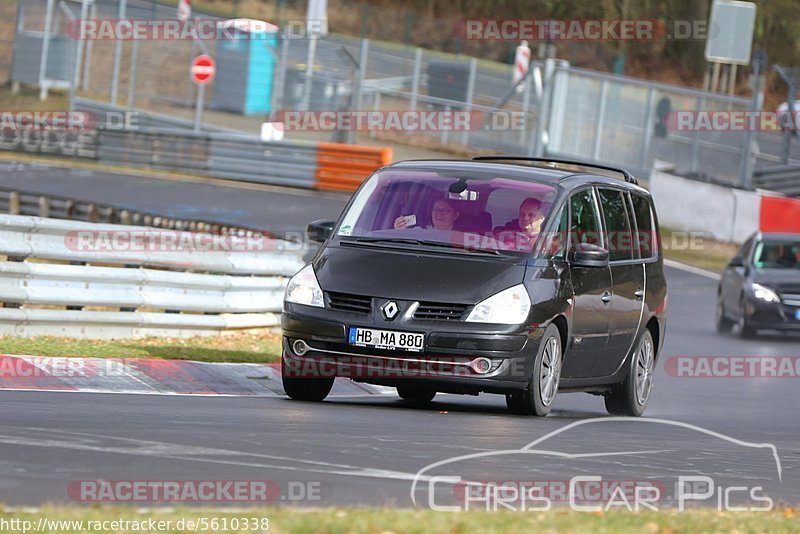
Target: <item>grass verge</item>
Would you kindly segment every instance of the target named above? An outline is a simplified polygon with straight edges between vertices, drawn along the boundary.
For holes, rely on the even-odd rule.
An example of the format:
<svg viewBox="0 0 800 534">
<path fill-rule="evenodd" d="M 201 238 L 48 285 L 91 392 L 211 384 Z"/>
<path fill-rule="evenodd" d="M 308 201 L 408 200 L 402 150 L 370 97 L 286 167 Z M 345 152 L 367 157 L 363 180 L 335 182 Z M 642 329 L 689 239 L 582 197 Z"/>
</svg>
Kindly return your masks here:
<svg viewBox="0 0 800 534">
<path fill-rule="evenodd" d="M 380 508 L 335 508 L 310 510 L 293 508 L 265 508 L 233 512 L 186 509 L 141 511 L 128 508 L 108 508 L 48 507 L 36 512 L 7 512 L 0 514 L 0 519 L 28 521 L 32 532 L 42 517 L 50 521 L 83 521 L 83 525 L 68 525 L 41 531 L 66 533 L 91 532 L 121 533 L 126 532 L 219 532 L 226 520 L 227 532 L 267 532 L 261 529 L 230 528 L 235 517 L 240 523 L 246 518 L 268 518 L 270 533 L 314 532 L 319 533 L 346 533 L 517 532 L 584 532 L 615 533 L 626 532 L 663 534 L 682 532 L 796 532 L 797 522 L 794 508 L 783 508 L 768 512 L 719 512 L 712 510 L 666 511 L 633 513 L 621 511 L 586 513 L 557 510 L 530 513 L 498 512 L 473 512 L 447 513 L 428 510 L 403 510 Z M 118 528 L 97 523 L 99 529 L 89 528 L 96 522 L 116 520 L 146 522 L 150 520 L 172 522 L 168 528 L 134 530 L 128 525 L 120 524 Z M 204 517 L 208 528 L 188 528 L 188 521 L 194 526 Z M 217 528 L 209 528 L 215 519 Z M 183 528 L 178 524 L 183 519 Z"/>
<path fill-rule="evenodd" d="M 670 259 L 719 273 L 723 271 L 728 262 L 736 253 L 739 246 L 733 243 L 726 243 L 717 241 L 696 232 L 688 232 L 678 231 L 662 227 L 661 229 L 664 257 Z"/>
<path fill-rule="evenodd" d="M 43 356 L 110 358 L 147 358 L 189 360 L 208 362 L 264 363 L 280 361 L 281 339 L 280 334 L 265 332 L 254 333 L 244 332 L 236 332 L 220 336 L 181 338 L 160 338 L 154 337 L 135 340 L 92 340 L 52 337 L 0 337 L 0 353 Z"/>
</svg>

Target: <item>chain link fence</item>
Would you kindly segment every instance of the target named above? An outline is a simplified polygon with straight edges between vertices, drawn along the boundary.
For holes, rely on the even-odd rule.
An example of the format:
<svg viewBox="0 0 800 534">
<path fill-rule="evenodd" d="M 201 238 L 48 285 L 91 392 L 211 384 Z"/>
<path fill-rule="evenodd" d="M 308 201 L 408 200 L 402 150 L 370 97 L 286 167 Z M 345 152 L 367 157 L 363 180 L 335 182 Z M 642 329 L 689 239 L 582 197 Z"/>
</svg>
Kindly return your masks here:
<svg viewBox="0 0 800 534">
<path fill-rule="evenodd" d="M 749 185 L 743 154 L 754 153 L 755 164 L 749 167 L 759 169 L 779 163 L 783 142 L 781 134 L 709 131 L 678 132 L 664 128 L 664 110 L 719 111 L 745 111 L 753 108 L 750 100 L 577 68 L 560 61 L 532 61 L 530 69 L 534 75 L 514 91 L 511 65 L 411 46 L 453 22 L 442 19 L 423 20 L 360 4 L 348 10 L 333 1 L 329 8 L 331 25 L 363 35 L 397 40 L 396 44 L 331 33 L 314 41 L 314 54 L 308 54 L 312 41 L 306 38 L 279 39 L 268 51 L 274 63 L 271 110 L 466 110 L 483 117 L 483 128 L 467 131 L 368 132 L 374 137 L 432 148 L 442 146 L 462 152 L 498 152 L 525 155 L 551 155 L 626 166 L 646 178 L 656 159 L 672 165 L 678 173 L 730 185 Z M 77 97 L 158 113 L 189 122 L 193 116 L 197 88 L 189 79 L 190 60 L 202 52 L 217 56 L 220 40 L 85 40 Z M 48 0 L 21 0 L 11 78 L 18 69 L 38 72 L 36 39 L 42 40 Z M 68 37 L 68 24 L 80 17 L 80 0 L 57 0 L 51 27 L 51 56 L 47 62 L 47 78 L 56 78 L 74 70 L 75 40 Z M 214 109 L 214 84 L 241 83 L 218 76 L 206 90 L 206 124 L 255 134 L 271 114 L 236 114 Z M 149 0 L 127 0 L 124 19 L 175 20 L 176 8 Z M 293 0 L 265 8 L 264 17 L 279 22 L 300 22 L 305 6 Z M 87 17 L 94 19 L 116 19 L 121 16 L 119 0 L 93 0 Z M 497 112 L 518 117 L 514 127 L 492 123 Z M 223 17 L 195 11 L 194 16 L 214 22 L 224 21 Z M 800 146 L 794 142 L 789 163 L 800 162 Z M 342 140 L 329 132 L 318 132 L 316 141 Z M 440 90 L 443 78 L 452 86 L 450 92 Z M 386 21 L 386 31 L 380 34 L 377 21 Z M 571 55 L 578 56 L 583 48 L 580 42 Z"/>
</svg>

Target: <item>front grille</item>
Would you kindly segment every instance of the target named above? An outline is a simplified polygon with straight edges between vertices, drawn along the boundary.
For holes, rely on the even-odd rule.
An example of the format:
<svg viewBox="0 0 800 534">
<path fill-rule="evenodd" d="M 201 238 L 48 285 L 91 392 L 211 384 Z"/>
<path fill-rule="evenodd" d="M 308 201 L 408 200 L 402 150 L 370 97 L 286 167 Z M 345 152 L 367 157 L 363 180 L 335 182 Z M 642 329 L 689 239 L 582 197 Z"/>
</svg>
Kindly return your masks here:
<svg viewBox="0 0 800 534">
<path fill-rule="evenodd" d="M 414 314 L 414 319 L 425 320 L 438 320 L 445 321 L 460 320 L 468 308 L 468 305 L 462 304 L 436 303 L 420 302 Z"/>
<path fill-rule="evenodd" d="M 348 312 L 364 314 L 370 314 L 372 298 L 367 296 L 340 293 L 328 292 L 328 302 L 331 309 Z"/>
<path fill-rule="evenodd" d="M 783 303 L 793 306 L 800 306 L 800 294 L 783 293 L 781 296 Z"/>
</svg>

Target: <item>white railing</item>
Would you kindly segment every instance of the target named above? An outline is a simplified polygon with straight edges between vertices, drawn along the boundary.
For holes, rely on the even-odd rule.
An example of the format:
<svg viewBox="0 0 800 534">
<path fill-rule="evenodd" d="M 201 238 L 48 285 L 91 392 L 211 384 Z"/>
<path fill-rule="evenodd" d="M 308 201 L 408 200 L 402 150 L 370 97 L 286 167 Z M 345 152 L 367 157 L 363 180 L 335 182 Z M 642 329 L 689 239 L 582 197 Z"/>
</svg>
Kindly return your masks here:
<svg viewBox="0 0 800 534">
<path fill-rule="evenodd" d="M 278 326 L 282 297 L 287 278 L 301 268 L 303 251 L 299 245 L 258 236 L 220 236 L 129 226 L 67 221 L 25 216 L 0 215 L 0 304 L 0 335 L 55 335 L 104 338 L 121 337 L 130 338 L 150 335 L 179 336 L 217 333 L 225 329 L 271 327 Z M 203 250 L 186 245 L 206 245 Z"/>
</svg>

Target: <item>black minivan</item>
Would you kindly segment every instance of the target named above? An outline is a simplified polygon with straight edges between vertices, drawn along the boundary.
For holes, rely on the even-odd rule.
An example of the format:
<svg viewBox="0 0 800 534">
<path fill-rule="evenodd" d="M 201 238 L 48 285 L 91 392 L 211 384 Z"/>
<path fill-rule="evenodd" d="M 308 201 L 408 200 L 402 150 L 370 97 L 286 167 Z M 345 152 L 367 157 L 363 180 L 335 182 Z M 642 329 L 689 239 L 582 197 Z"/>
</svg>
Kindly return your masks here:
<svg viewBox="0 0 800 534">
<path fill-rule="evenodd" d="M 285 391 L 292 399 L 318 401 L 327 397 L 336 376 L 394 388 L 407 401 L 428 402 L 439 392 L 476 395 L 483 392 L 504 394 L 511 413 L 544 416 L 550 411 L 557 392 L 582 391 L 604 396 L 607 410 L 612 414 L 641 416 L 651 393 L 656 362 L 664 341 L 667 291 L 657 219 L 651 197 L 626 170 L 579 162 L 506 156 L 481 156 L 468 161 L 405 161 L 376 170 L 357 190 L 337 221 L 315 221 L 308 226 L 309 239 L 324 243 L 310 263 L 289 280 L 284 300 L 282 378 Z"/>
</svg>

